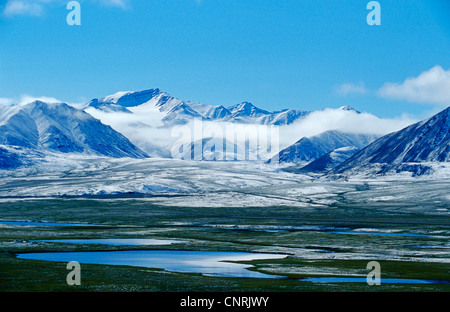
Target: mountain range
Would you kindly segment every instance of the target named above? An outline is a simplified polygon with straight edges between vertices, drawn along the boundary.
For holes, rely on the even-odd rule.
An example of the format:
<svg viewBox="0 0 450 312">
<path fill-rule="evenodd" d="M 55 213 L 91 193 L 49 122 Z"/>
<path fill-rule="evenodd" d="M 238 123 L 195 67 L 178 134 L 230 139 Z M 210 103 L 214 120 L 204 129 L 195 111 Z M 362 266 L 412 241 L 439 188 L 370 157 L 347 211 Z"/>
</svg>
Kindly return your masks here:
<svg viewBox="0 0 450 312">
<path fill-rule="evenodd" d="M 244 102 L 227 107 L 210 105 L 180 100 L 158 89 L 119 92 L 109 96 L 92 100 L 80 109 L 61 103 L 48 103 L 36 101 L 23 105 L 4 107 L 0 109 L 0 168 L 12 169 L 33 164 L 33 158 L 45 157 L 48 153 L 56 153 L 62 155 L 71 153 L 118 158 L 124 157 L 135 158 L 145 158 L 154 156 L 165 157 L 170 154 L 170 145 L 180 153 L 180 159 L 193 159 L 193 150 L 202 151 L 197 160 L 245 159 L 245 157 L 230 157 L 229 152 L 242 151 L 234 142 L 228 142 L 221 138 L 204 136 L 192 141 L 184 151 L 158 132 L 154 135 L 168 146 L 155 145 L 147 140 L 143 143 L 133 137 L 128 133 L 107 124 L 95 114 L 118 116 L 122 119 L 132 120 L 128 126 L 135 132 L 145 129 L 150 134 L 159 129 L 165 129 L 165 136 L 173 126 L 187 124 L 197 118 L 205 121 L 224 122 L 245 125 L 285 126 L 300 122 L 314 112 L 291 109 L 271 112 L 259 108 L 248 102 Z M 329 130 L 313 136 L 296 138 L 296 142 L 275 154 L 267 163 L 295 164 L 295 172 L 313 172 L 338 176 L 345 176 L 361 174 L 379 175 L 409 171 L 418 176 L 431 171 L 429 163 L 441 163 L 450 161 L 450 107 L 428 119 L 411 125 L 401 130 L 382 136 L 375 134 L 357 133 Z M 348 106 L 340 107 L 341 113 L 350 114 L 354 117 L 361 113 Z M 232 148 L 222 149 L 223 141 Z M 147 151 L 159 151 L 154 154 Z"/>
<path fill-rule="evenodd" d="M 281 111 L 269 112 L 261 109 L 248 102 L 244 102 L 228 107 L 211 105 L 194 102 L 180 100 L 158 89 L 151 89 L 142 91 L 135 91 L 119 92 L 115 94 L 101 98 L 92 100 L 87 104 L 86 108 L 90 107 L 108 112 L 114 111 L 118 112 L 137 113 L 141 113 L 144 111 L 159 111 L 162 115 L 163 126 L 170 127 L 176 125 L 182 125 L 187 123 L 195 118 L 200 118 L 207 121 L 221 121 L 256 124 L 263 125 L 288 125 L 301 118 L 306 116 L 311 112 L 292 109 L 286 109 Z"/>
</svg>

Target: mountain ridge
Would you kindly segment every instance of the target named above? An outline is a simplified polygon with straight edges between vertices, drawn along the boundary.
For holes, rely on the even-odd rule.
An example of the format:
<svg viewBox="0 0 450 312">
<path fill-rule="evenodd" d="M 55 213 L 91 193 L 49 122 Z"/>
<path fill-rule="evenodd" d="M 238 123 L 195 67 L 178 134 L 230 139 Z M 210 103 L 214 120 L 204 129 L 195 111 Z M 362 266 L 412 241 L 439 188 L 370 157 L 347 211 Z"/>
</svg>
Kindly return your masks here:
<svg viewBox="0 0 450 312">
<path fill-rule="evenodd" d="M 361 134 L 350 133 L 334 130 L 330 130 L 311 137 L 304 137 L 302 138 L 292 145 L 280 151 L 270 162 L 291 163 L 300 163 L 311 162 L 336 149 L 349 146 L 353 146 L 359 149 L 363 148 L 378 137 L 377 135 Z"/>
<path fill-rule="evenodd" d="M 82 153 L 114 157 L 146 158 L 148 155 L 132 144 L 126 137 L 87 113 L 64 103 L 47 103 L 40 101 L 35 101 L 24 105 L 16 106 L 0 112 L 0 144 L 40 150 L 46 150 L 63 153 Z"/>
<path fill-rule="evenodd" d="M 421 121 L 395 132 L 385 135 L 372 143 L 345 161 L 334 169 L 331 173 L 338 174 L 349 173 L 362 170 L 364 168 L 368 173 L 377 174 L 384 174 L 390 171 L 415 171 L 415 164 L 420 165 L 421 163 L 434 162 L 450 162 L 450 106 L 437 114 L 425 120 Z M 422 168 L 414 174 L 422 175 L 426 170 Z"/>
</svg>

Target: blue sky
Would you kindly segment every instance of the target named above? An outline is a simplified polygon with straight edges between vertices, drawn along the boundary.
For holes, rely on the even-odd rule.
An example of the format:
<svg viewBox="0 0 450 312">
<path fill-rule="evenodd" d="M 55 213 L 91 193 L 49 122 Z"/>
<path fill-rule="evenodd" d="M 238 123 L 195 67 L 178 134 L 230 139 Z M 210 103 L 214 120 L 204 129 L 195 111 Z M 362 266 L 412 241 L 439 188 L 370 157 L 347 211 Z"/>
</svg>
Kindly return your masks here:
<svg viewBox="0 0 450 312">
<path fill-rule="evenodd" d="M 0 4 L 0 103 L 26 95 L 53 97 L 66 102 L 78 103 L 124 90 L 139 90 L 157 87 L 180 99 L 227 106 L 247 100 L 268 111 L 289 108 L 312 110 L 347 105 L 384 117 L 394 117 L 403 114 L 423 118 L 450 105 L 450 0 L 435 0 L 381 1 L 381 26 L 369 26 L 366 21 L 368 0 L 125 0 L 81 0 L 81 26 L 69 26 L 66 22 L 68 0 L 2 0 Z"/>
</svg>

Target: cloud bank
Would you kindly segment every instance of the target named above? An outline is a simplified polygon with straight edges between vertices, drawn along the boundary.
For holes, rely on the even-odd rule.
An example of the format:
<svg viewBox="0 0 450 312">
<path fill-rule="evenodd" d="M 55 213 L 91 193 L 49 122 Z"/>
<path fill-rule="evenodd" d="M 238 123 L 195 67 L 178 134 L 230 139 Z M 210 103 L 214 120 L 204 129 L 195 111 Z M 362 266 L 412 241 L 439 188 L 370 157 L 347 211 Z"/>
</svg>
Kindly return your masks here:
<svg viewBox="0 0 450 312">
<path fill-rule="evenodd" d="M 234 141 L 239 145 L 245 144 L 244 139 L 255 143 L 267 134 L 272 135 L 275 130 L 269 126 L 237 124 L 220 121 L 202 121 L 200 132 L 195 130 L 195 123 L 191 122 L 183 126 L 175 126 L 179 129 L 162 127 L 160 111 L 155 111 L 144 113 L 105 112 L 94 108 L 87 108 L 87 112 L 126 136 L 137 146 L 151 155 L 162 156 L 170 154 L 170 150 L 176 142 L 185 141 L 195 142 L 203 137 L 226 138 L 229 142 L 234 140 L 228 136 L 230 128 L 239 134 Z M 310 137 L 329 130 L 336 130 L 348 133 L 369 134 L 383 135 L 400 130 L 409 125 L 418 121 L 405 115 L 392 119 L 380 118 L 369 113 L 360 113 L 338 109 L 326 109 L 313 112 L 306 117 L 298 120 L 292 124 L 277 127 L 276 132 L 278 136 L 276 149 L 269 153 L 269 158 L 280 150 L 293 144 L 304 137 Z M 213 133 L 207 129 L 220 129 Z M 203 133 L 199 137 L 196 133 Z M 184 132 L 188 132 L 188 137 Z"/>
<path fill-rule="evenodd" d="M 369 113 L 358 113 L 353 111 L 349 111 L 337 109 L 326 109 L 313 112 L 303 119 L 299 120 L 292 124 L 280 128 L 280 145 L 288 146 L 294 143 L 304 137 L 310 137 L 329 130 L 336 130 L 348 133 L 367 134 L 385 135 L 392 132 L 400 130 L 418 121 L 405 115 L 395 118 L 381 118 Z"/>
</svg>

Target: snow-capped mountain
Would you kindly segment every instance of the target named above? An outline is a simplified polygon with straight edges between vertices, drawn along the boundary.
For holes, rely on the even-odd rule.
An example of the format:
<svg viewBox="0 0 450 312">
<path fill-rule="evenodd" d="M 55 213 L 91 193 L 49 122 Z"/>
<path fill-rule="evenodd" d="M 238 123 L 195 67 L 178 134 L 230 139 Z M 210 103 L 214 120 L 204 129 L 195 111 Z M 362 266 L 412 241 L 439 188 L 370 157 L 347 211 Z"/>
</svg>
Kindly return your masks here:
<svg viewBox="0 0 450 312">
<path fill-rule="evenodd" d="M 184 144 L 175 144 L 172 149 L 172 156 L 177 159 L 190 160 L 215 161 L 238 160 L 245 160 L 246 154 L 244 149 L 239 147 L 237 144 L 227 141 L 224 138 L 208 137 L 206 138 L 200 139 L 193 142 L 187 142 Z"/>
<path fill-rule="evenodd" d="M 141 105 L 151 100 L 156 100 L 158 105 L 160 106 L 169 100 L 163 98 L 166 96 L 158 89 L 150 89 L 145 91 L 137 92 L 128 91 L 124 92 L 118 92 L 112 95 L 108 96 L 98 99 L 94 99 L 89 102 L 88 105 L 89 106 L 97 108 L 108 108 L 113 105 L 126 108 L 129 107 L 133 107 Z"/>
<path fill-rule="evenodd" d="M 326 131 L 315 136 L 309 137 L 304 137 L 292 145 L 279 152 L 270 162 L 291 163 L 302 163 L 314 161 L 323 155 L 339 148 L 351 146 L 360 149 L 366 146 L 379 137 L 373 134 L 362 134 L 346 133 L 339 131 Z"/>
<path fill-rule="evenodd" d="M 142 91 L 134 91 L 118 92 L 112 95 L 97 99 L 93 99 L 87 104 L 86 109 L 93 108 L 108 112 L 126 112 L 142 114 L 148 112 L 161 112 L 160 118 L 164 126 L 172 126 L 185 124 L 195 118 L 200 118 L 206 121 L 223 121 L 264 125 L 285 125 L 290 124 L 299 119 L 306 116 L 309 112 L 304 111 L 287 109 L 282 111 L 270 112 L 261 109 L 248 102 L 244 102 L 229 107 L 209 105 L 196 102 L 184 101 L 178 99 L 158 89 L 151 89 Z"/>
<path fill-rule="evenodd" d="M 346 105 L 347 106 L 343 106 L 338 109 L 340 110 L 347 111 L 351 111 L 359 114 L 361 113 L 350 106 Z"/>
<path fill-rule="evenodd" d="M 262 124 L 267 125 L 277 125 L 275 126 L 289 125 L 298 120 L 303 118 L 307 116 L 310 112 L 294 109 L 284 109 L 284 110 L 277 112 L 272 113 L 261 118 L 262 122 Z"/>
<path fill-rule="evenodd" d="M 47 103 L 39 101 L 35 101 L 25 105 L 14 106 L 4 109 L 0 112 L 0 144 L 38 150 L 65 153 L 81 153 L 93 155 L 99 155 L 117 158 L 121 157 L 144 158 L 149 156 L 135 146 L 124 136 L 83 111 L 62 103 Z"/>
<path fill-rule="evenodd" d="M 337 166 L 353 155 L 361 149 L 354 146 L 349 146 L 345 147 L 339 148 L 323 155 L 300 169 L 299 172 L 311 172 L 324 173 L 329 171 Z"/>
<path fill-rule="evenodd" d="M 429 171 L 426 164 L 432 162 L 450 162 L 450 106 L 448 108 L 428 119 L 414 124 L 396 132 L 383 136 L 338 166 L 332 171 L 335 173 L 358 173 L 365 172 L 368 174 L 384 174 L 390 172 L 412 171 L 414 174 L 419 175 Z"/>
<path fill-rule="evenodd" d="M 231 113 L 228 109 L 223 106 L 222 105 L 218 106 L 207 105 L 199 103 L 190 103 L 189 106 L 195 111 L 206 119 L 211 120 L 226 120 L 230 117 Z"/>
<path fill-rule="evenodd" d="M 259 117 L 270 114 L 269 112 L 258 108 L 251 103 L 249 102 L 242 102 L 242 103 L 235 105 L 229 107 L 228 110 L 230 111 L 232 119 L 236 119 L 240 117 Z"/>
<path fill-rule="evenodd" d="M 202 118 L 202 116 L 190 107 L 187 102 L 181 101 L 158 89 L 151 89 L 142 91 L 132 91 L 118 92 L 112 95 L 97 99 L 93 99 L 86 105 L 85 109 L 88 113 L 93 108 L 107 112 L 122 112 L 140 114 L 145 114 L 159 112 L 159 121 L 166 126 L 172 126 L 186 123 L 194 118 Z"/>
<path fill-rule="evenodd" d="M 292 124 L 293 122 L 306 116 L 311 112 L 291 109 L 286 109 L 281 111 L 269 112 L 258 108 L 252 104 L 248 102 L 244 102 L 230 107 L 228 109 L 231 114 L 228 119 L 227 117 L 225 120 L 234 122 L 259 124 L 260 125 L 275 125 L 279 126 Z"/>
</svg>

